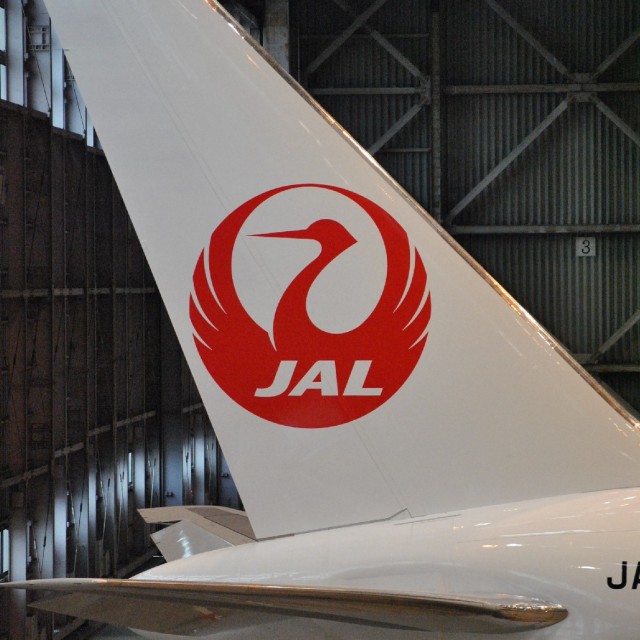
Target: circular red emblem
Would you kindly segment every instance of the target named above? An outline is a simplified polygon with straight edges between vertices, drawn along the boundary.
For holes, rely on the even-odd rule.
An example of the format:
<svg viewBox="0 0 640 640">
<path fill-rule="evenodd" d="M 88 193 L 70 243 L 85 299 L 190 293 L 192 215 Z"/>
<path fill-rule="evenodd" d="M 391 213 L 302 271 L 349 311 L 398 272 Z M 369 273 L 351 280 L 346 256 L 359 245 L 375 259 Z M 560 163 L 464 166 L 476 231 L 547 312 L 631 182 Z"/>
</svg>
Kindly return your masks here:
<svg viewBox="0 0 640 640">
<path fill-rule="evenodd" d="M 426 343 L 431 306 L 424 263 L 403 229 L 387 212 L 370 200 L 349 190 L 327 185 L 304 184 L 281 187 L 256 196 L 233 211 L 213 232 L 208 247 L 201 253 L 194 272 L 190 311 L 195 343 L 205 366 L 216 383 L 236 402 L 255 415 L 280 425 L 303 428 L 330 427 L 350 422 L 373 411 L 394 395 L 413 371 Z M 315 323 L 309 313 L 309 292 L 316 281 L 335 260 L 354 248 L 358 242 L 342 223 L 327 214 L 314 214 L 311 223 L 303 229 L 285 230 L 276 226 L 266 233 L 250 234 L 255 238 L 283 238 L 283 253 L 291 239 L 314 240 L 319 251 L 289 282 L 277 303 L 271 327 L 264 328 L 250 314 L 243 303 L 234 280 L 234 246 L 247 220 L 274 197 L 294 190 L 303 196 L 312 190 L 346 199 L 372 222 L 381 239 L 387 263 L 381 292 L 371 311 L 363 321 L 345 331 L 328 330 Z M 326 312 L 338 314 L 343 301 L 335 298 Z"/>
</svg>

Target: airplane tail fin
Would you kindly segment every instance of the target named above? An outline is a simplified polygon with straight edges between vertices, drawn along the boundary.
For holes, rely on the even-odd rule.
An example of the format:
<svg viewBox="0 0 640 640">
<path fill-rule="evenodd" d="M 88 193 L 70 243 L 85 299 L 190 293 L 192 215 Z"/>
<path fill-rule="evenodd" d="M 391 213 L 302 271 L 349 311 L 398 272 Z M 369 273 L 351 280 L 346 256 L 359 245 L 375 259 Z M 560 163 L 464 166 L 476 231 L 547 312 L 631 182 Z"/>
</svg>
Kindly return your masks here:
<svg viewBox="0 0 640 640">
<path fill-rule="evenodd" d="M 640 428 L 495 281 L 474 262 L 295 82 L 282 74 L 214 1 L 210 0 L 45 0 L 125 201 L 199 389 L 228 460 L 258 538 L 410 515 L 414 516 L 559 494 L 639 485 Z"/>
</svg>

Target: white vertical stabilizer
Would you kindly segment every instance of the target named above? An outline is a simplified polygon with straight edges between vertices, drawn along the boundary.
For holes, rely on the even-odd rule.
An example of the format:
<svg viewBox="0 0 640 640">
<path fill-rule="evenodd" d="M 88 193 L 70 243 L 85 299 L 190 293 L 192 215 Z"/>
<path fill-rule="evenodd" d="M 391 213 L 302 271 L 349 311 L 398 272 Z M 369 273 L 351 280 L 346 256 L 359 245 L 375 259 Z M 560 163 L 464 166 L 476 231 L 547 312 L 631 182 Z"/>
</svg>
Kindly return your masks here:
<svg viewBox="0 0 640 640">
<path fill-rule="evenodd" d="M 525 499 L 640 484 L 640 437 L 637 426 L 496 283 L 491 280 L 300 88 L 281 74 L 215 3 L 202 0 L 45 0 L 84 98 L 258 537 L 263 537 L 389 518 L 401 513 L 413 516 Z"/>
</svg>

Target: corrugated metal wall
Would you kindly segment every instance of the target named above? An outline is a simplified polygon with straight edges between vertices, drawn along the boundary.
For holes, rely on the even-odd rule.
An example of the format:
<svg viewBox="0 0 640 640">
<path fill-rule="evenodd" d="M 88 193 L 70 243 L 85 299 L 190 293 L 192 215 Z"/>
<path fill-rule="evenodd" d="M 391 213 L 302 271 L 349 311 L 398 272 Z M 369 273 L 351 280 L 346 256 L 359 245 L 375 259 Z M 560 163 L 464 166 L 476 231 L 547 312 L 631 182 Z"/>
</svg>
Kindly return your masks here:
<svg viewBox="0 0 640 640">
<path fill-rule="evenodd" d="M 640 309 L 640 4 L 634 0 L 451 0 L 446 2 L 298 0 L 299 76 L 313 94 L 367 148 L 391 129 L 392 135 L 375 154 L 377 159 L 456 236 L 458 240 L 592 371 L 640 411 L 640 323 L 634 314 Z M 397 47 L 423 75 L 415 76 L 392 55 L 386 43 Z M 394 124 L 426 95 L 427 103 L 401 128 L 393 130 Z M 584 237 L 592 251 L 586 258 L 580 251 Z M 343 43 L 338 37 L 351 27 L 354 34 Z M 386 88 L 383 98 L 371 88 Z"/>
<path fill-rule="evenodd" d="M 238 507 L 239 499 L 171 327 L 103 153 L 88 147 L 83 138 L 54 128 L 46 116 L 0 101 L 0 531 L 11 531 L 10 574 L 12 579 L 122 574 L 149 549 L 148 532 L 135 510 L 147 506 L 215 503 Z M 0 599 L 0 638 L 8 627 L 12 640 L 24 637 L 25 595 L 3 593 Z M 53 617 L 42 615 L 39 624 L 52 637 Z M 166 441 L 172 437 L 175 445 L 167 451 Z M 0 570 L 0 581 L 8 577 Z"/>
</svg>

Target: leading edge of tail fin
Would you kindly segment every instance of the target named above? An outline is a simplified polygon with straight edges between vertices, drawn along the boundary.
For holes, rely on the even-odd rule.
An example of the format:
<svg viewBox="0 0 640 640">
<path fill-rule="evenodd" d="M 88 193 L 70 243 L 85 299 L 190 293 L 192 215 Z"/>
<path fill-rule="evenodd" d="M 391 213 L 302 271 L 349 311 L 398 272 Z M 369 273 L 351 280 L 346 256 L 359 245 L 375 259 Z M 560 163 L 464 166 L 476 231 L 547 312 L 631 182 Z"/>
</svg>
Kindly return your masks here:
<svg viewBox="0 0 640 640">
<path fill-rule="evenodd" d="M 560 494 L 639 484 L 640 440 L 638 425 L 584 374 L 559 345 L 442 231 L 389 176 L 292 81 L 285 79 L 215 3 L 201 0 L 45 0 L 125 201 L 258 538 L 408 515 L 412 516 Z"/>
</svg>

